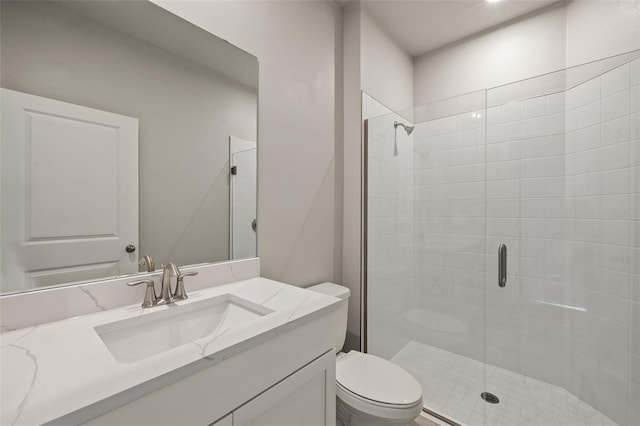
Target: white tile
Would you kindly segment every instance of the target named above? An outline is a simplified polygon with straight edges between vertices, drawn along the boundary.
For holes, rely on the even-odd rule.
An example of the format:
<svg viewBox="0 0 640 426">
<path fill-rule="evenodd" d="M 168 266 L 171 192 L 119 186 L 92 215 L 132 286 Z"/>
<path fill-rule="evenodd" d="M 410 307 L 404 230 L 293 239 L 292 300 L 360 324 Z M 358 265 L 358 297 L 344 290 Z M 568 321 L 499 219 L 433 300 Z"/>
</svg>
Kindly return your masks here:
<svg viewBox="0 0 640 426">
<path fill-rule="evenodd" d="M 576 149 L 580 151 L 596 148 L 600 146 L 601 128 L 600 124 L 596 124 L 576 131 Z"/>
<path fill-rule="evenodd" d="M 629 219 L 630 196 L 625 194 L 626 195 L 612 195 L 602 196 L 600 200 L 601 202 L 601 208 L 602 218 L 615 219 Z"/>
<path fill-rule="evenodd" d="M 618 245 L 628 245 L 629 241 L 629 223 L 625 220 L 601 220 L 601 227 L 600 240 L 603 244 Z"/>
<path fill-rule="evenodd" d="M 544 117 L 522 120 L 522 138 L 532 138 L 544 136 L 546 135 L 545 131 L 546 121 Z"/>
<path fill-rule="evenodd" d="M 634 113 L 630 115 L 629 122 L 629 136 L 631 139 L 635 139 L 640 138 L 640 113 Z"/>
<path fill-rule="evenodd" d="M 575 109 L 593 102 L 599 100 L 601 96 L 601 91 L 600 78 L 598 77 L 590 80 L 568 91 L 567 92 L 567 103 L 568 109 Z"/>
<path fill-rule="evenodd" d="M 560 113 L 565 112 L 565 93 L 562 92 L 546 96 L 546 104 L 547 114 L 551 115 L 552 114 L 556 114 Z"/>
<path fill-rule="evenodd" d="M 631 86 L 635 86 L 640 85 L 640 59 L 636 59 L 630 63 L 630 78 Z"/>
<path fill-rule="evenodd" d="M 640 329 L 640 302 L 633 301 L 629 301 L 630 311 L 630 325 L 636 329 Z M 640 383 L 640 380 L 637 381 Z"/>
<path fill-rule="evenodd" d="M 475 129 L 470 129 L 460 133 L 459 142 L 461 148 L 468 147 L 477 146 L 481 144 L 477 135 L 478 131 Z"/>
<path fill-rule="evenodd" d="M 601 76 L 601 84 L 602 98 L 629 88 L 630 82 L 630 64 L 625 64 L 606 73 Z"/>
<path fill-rule="evenodd" d="M 547 155 L 559 155 L 568 153 L 567 144 L 565 140 L 565 135 L 554 135 L 552 136 L 547 136 L 545 139 L 546 147 L 546 151 Z"/>
<path fill-rule="evenodd" d="M 522 110 L 521 115 L 521 119 L 524 120 L 538 117 L 546 115 L 546 107 L 547 99 L 544 97 L 537 97 L 522 102 L 521 104 Z"/>
<path fill-rule="evenodd" d="M 506 123 L 515 121 L 519 121 L 521 118 L 521 105 L 517 102 L 511 103 L 495 107 L 487 108 L 487 124 L 492 125 Z"/>
<path fill-rule="evenodd" d="M 603 284 L 602 290 L 610 294 L 627 298 L 629 294 L 629 285 L 630 281 L 627 272 L 616 271 L 602 268 L 599 269 L 600 280 Z M 616 225 L 624 226 L 624 221 L 609 221 L 607 222 Z M 602 235 L 607 235 L 612 231 L 603 229 Z M 621 232 L 618 230 L 614 232 Z"/>
<path fill-rule="evenodd" d="M 576 192 L 575 180 L 575 176 L 559 176 L 555 177 L 548 177 L 546 180 L 546 197 L 571 197 L 575 196 Z"/>
<path fill-rule="evenodd" d="M 630 147 L 628 142 L 621 143 L 604 147 L 601 150 L 601 170 L 607 170 L 630 166 L 629 165 L 629 159 Z"/>
<path fill-rule="evenodd" d="M 600 122 L 600 101 L 596 101 L 577 108 L 576 111 L 576 129 L 579 129 L 597 124 Z"/>
<path fill-rule="evenodd" d="M 510 122 L 519 121 L 522 119 L 521 115 L 521 111 L 522 107 L 520 102 L 511 102 L 501 107 L 501 111 L 504 118 L 504 122 Z"/>
<path fill-rule="evenodd" d="M 576 153 L 575 160 L 575 172 L 580 174 L 581 173 L 588 173 L 595 172 L 600 170 L 601 156 L 601 149 L 591 149 L 593 150 L 581 151 Z"/>
<path fill-rule="evenodd" d="M 484 113 L 477 111 L 475 112 L 465 113 L 458 116 L 458 125 L 460 130 L 464 130 L 475 129 L 480 127 L 484 125 Z"/>
<path fill-rule="evenodd" d="M 520 173 L 519 175 L 516 169 L 515 177 L 527 178 L 546 177 L 546 160 L 543 158 L 537 158 L 535 159 L 527 159 L 520 162 Z"/>
<path fill-rule="evenodd" d="M 523 198 L 541 198 L 545 196 L 546 192 L 546 179 L 542 178 L 538 178 L 534 179 L 523 179 L 518 183 L 519 193 Z"/>
<path fill-rule="evenodd" d="M 573 109 L 565 111 L 565 131 L 567 132 L 571 132 L 576 130 L 577 126 L 576 122 L 577 114 L 575 109 Z"/>
<path fill-rule="evenodd" d="M 560 114 L 548 115 L 546 119 L 546 136 L 555 135 L 559 135 L 565 133 L 566 114 L 562 113 Z"/>
<path fill-rule="evenodd" d="M 575 197 L 575 218 L 600 218 L 600 201 L 599 197 L 595 196 L 587 196 L 583 197 Z"/>
<path fill-rule="evenodd" d="M 566 167 L 565 160 L 564 156 L 555 156 L 551 157 L 546 157 L 546 176 L 550 177 L 553 176 L 565 176 L 566 172 Z"/>
<path fill-rule="evenodd" d="M 636 167 L 631 167 L 629 171 L 630 172 L 630 176 L 629 180 L 630 184 L 630 188 L 629 189 L 631 193 L 640 193 L 640 166 L 634 166 Z"/>
<path fill-rule="evenodd" d="M 548 139 L 544 137 L 537 138 L 525 139 L 521 141 L 522 153 L 522 158 L 531 158 L 542 157 L 546 155 L 547 149 L 547 143 Z"/>
<path fill-rule="evenodd" d="M 630 172 L 628 168 L 622 168 L 613 170 L 606 171 L 601 174 L 601 194 L 607 195 L 620 194 L 625 194 L 629 192 L 630 184 Z"/>
<path fill-rule="evenodd" d="M 635 86 L 630 89 L 630 112 L 633 113 L 640 112 L 640 85 L 636 86 Z"/>
<path fill-rule="evenodd" d="M 458 120 L 457 116 L 450 116 L 452 117 L 443 118 L 438 120 L 438 134 L 445 134 L 455 132 L 458 128 Z"/>
<path fill-rule="evenodd" d="M 630 137 L 630 119 L 627 117 L 623 117 L 618 119 L 612 120 L 601 124 L 601 141 L 602 145 L 608 145 L 628 141 Z"/>
<path fill-rule="evenodd" d="M 522 124 L 520 121 L 516 121 L 503 124 L 498 127 L 497 142 L 504 142 L 517 140 L 522 137 Z"/>
<path fill-rule="evenodd" d="M 630 94 L 628 88 L 612 95 L 603 98 L 601 102 L 601 120 L 604 122 L 625 116 L 629 114 L 629 99 Z"/>
</svg>

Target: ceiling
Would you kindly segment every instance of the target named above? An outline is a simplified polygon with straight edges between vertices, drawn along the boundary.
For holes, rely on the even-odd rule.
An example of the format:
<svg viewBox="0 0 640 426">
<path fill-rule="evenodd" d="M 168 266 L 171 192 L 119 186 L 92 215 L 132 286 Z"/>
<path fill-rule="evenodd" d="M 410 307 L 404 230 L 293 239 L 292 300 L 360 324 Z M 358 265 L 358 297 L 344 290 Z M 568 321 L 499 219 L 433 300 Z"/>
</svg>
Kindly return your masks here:
<svg viewBox="0 0 640 426">
<path fill-rule="evenodd" d="M 396 41 L 409 53 L 413 56 L 419 55 L 512 20 L 559 1 L 556 0 L 502 0 L 491 4 L 485 0 L 362 0 L 366 7 Z M 346 4 L 344 0 L 340 3 Z"/>
</svg>

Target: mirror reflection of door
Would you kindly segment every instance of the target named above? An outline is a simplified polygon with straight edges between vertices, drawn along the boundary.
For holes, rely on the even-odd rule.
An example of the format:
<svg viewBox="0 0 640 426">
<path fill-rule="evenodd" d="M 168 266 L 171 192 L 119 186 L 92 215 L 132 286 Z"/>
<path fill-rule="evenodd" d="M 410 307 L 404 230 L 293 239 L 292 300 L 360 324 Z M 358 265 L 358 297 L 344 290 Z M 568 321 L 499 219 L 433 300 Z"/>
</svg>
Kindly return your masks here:
<svg viewBox="0 0 640 426">
<path fill-rule="evenodd" d="M 229 250 L 231 259 L 237 259 L 255 257 L 256 252 L 257 209 L 256 205 L 257 189 L 257 151 L 255 142 L 230 136 L 230 209 Z"/>
<path fill-rule="evenodd" d="M 2 292 L 18 291 L 63 283 L 88 280 L 106 276 L 137 272 L 138 247 L 138 119 L 10 90 L 0 88 L 2 130 L 0 203 L 2 207 L 0 266 L 0 288 Z"/>
</svg>

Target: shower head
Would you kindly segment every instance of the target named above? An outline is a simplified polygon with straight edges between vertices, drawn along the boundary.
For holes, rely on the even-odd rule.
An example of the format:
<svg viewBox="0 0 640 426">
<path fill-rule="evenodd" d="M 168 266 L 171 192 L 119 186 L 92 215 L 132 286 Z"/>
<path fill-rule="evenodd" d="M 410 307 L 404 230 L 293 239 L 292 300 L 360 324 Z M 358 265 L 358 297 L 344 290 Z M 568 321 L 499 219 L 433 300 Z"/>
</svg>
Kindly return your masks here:
<svg viewBox="0 0 640 426">
<path fill-rule="evenodd" d="M 414 130 L 414 126 L 408 126 L 402 123 L 395 121 L 394 124 L 394 129 L 397 129 L 398 126 L 401 126 L 406 131 L 407 135 L 411 135 L 411 134 Z"/>
</svg>

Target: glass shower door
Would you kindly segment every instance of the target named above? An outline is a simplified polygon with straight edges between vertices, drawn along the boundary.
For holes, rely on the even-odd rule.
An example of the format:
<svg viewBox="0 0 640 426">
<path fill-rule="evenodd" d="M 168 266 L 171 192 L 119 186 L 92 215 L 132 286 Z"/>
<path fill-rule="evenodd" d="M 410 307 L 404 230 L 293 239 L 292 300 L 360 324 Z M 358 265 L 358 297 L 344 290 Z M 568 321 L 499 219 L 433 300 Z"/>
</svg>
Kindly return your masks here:
<svg viewBox="0 0 640 426">
<path fill-rule="evenodd" d="M 486 229 L 485 362 L 485 388 L 481 396 L 484 401 L 484 424 L 490 425 L 527 423 L 538 424 L 556 424 L 551 420 L 539 416 L 552 411 L 555 404 L 540 405 L 534 399 L 551 396 L 548 388 L 535 385 L 547 379 L 547 367 L 554 367 L 546 364 L 545 339 L 547 331 L 545 325 L 546 307 L 538 302 L 550 289 L 545 280 L 550 272 L 551 262 L 562 260 L 560 253 L 551 259 L 546 252 L 552 249 L 553 241 L 548 239 L 546 221 L 547 207 L 562 210 L 561 199 L 547 200 L 548 191 L 561 191 L 562 181 L 556 178 L 556 169 L 565 165 L 554 163 L 555 157 L 547 157 L 547 148 L 565 142 L 555 138 L 555 130 L 547 135 L 547 121 L 551 125 L 558 108 L 562 109 L 562 103 L 555 97 L 540 97 L 521 102 L 501 102 L 496 105 L 494 92 L 489 91 L 487 97 L 487 192 Z M 565 128 L 560 125 L 560 133 Z"/>
<path fill-rule="evenodd" d="M 481 91 L 412 109 L 371 118 L 366 123 L 367 186 L 366 190 L 367 210 L 367 280 L 366 284 L 367 310 L 367 351 L 392 361 L 410 372 L 422 385 L 425 410 L 465 424 L 483 424 L 484 408 L 477 402 L 484 385 L 485 172 L 485 136 L 484 113 L 485 92 Z M 373 99 L 365 99 L 363 110 L 370 111 Z"/>
<path fill-rule="evenodd" d="M 637 156 L 639 89 L 637 79 L 640 61 L 617 57 L 493 89 L 487 91 L 487 224 L 486 329 L 486 391 L 492 394 L 484 405 L 485 424 L 624 425 L 639 424 L 637 382 L 631 373 L 639 364 L 632 340 L 639 332 L 633 321 L 633 296 L 638 259 L 637 219 L 632 215 L 640 180 Z M 499 246 L 506 245 L 506 282 L 501 286 Z"/>
</svg>

